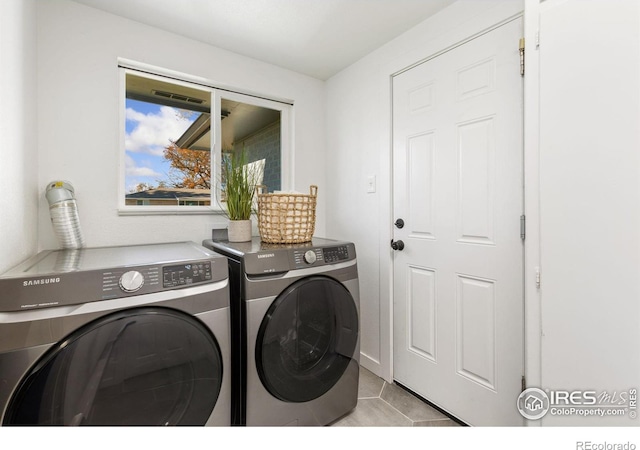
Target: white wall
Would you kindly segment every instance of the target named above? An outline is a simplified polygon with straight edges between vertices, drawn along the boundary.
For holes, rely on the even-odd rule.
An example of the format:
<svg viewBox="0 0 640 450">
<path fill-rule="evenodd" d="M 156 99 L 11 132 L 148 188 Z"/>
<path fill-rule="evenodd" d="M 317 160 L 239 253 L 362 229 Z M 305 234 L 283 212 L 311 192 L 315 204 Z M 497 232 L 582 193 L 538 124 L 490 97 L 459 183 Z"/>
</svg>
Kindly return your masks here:
<svg viewBox="0 0 640 450">
<path fill-rule="evenodd" d="M 219 84 L 294 101 L 295 165 L 294 189 L 307 193 L 310 183 L 319 185 L 316 235 L 323 235 L 325 230 L 326 202 L 324 115 L 324 82 L 238 55 L 65 0 L 38 2 L 38 138 L 39 248 L 57 248 L 58 244 L 51 228 L 44 188 L 50 180 L 67 179 L 75 186 L 81 223 L 87 246 L 117 245 L 184 240 L 200 241 L 211 237 L 212 225 L 226 223 L 224 216 L 205 215 L 189 216 L 119 216 L 117 212 L 118 166 L 120 149 L 117 58 L 121 57 L 211 80 Z"/>
<path fill-rule="evenodd" d="M 391 343 L 391 326 L 392 252 L 389 246 L 392 234 L 391 199 L 391 143 L 390 138 L 391 112 L 390 81 L 391 75 L 505 19 L 523 11 L 523 2 L 514 0 L 500 1 L 482 1 L 462 0 L 454 4 L 375 51 L 327 81 L 327 125 L 328 179 L 333 180 L 327 199 L 333 213 L 327 217 L 327 234 L 332 237 L 354 241 L 357 249 L 361 291 L 362 365 L 390 381 L 392 376 Z M 377 193 L 367 193 L 367 178 L 372 175 L 376 177 Z"/>
<path fill-rule="evenodd" d="M 0 234 L 2 241 L 0 248 L 0 274 L 33 254 L 37 247 L 37 183 L 38 177 L 36 120 L 36 15 L 35 2 L 31 0 L 1 0 L 0 5 L 0 61 L 2 65 L 0 72 L 0 135 L 2 139 L 0 146 Z"/>
<path fill-rule="evenodd" d="M 640 4 L 635 0 L 598 1 L 564 0 L 549 0 L 540 5 L 540 195 L 542 347 L 542 386 L 547 389 L 577 389 L 613 393 L 640 387 Z M 640 425 L 640 420 L 631 420 L 629 416 L 602 418 L 598 417 L 554 416 L 548 414 L 543 420 L 544 425 Z"/>
</svg>

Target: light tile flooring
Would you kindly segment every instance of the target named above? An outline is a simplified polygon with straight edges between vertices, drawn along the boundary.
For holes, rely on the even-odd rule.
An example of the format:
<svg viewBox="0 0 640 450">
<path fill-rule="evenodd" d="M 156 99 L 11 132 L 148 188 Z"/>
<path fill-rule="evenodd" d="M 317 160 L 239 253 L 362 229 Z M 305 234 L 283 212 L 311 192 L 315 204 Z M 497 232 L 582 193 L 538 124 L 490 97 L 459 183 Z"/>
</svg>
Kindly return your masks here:
<svg viewBox="0 0 640 450">
<path fill-rule="evenodd" d="M 432 426 L 438 427 L 443 426 L 459 426 L 458 423 L 402 388 L 394 384 L 390 384 L 378 377 L 368 370 L 361 367 L 359 384 L 358 403 L 356 408 L 348 414 L 335 422 L 330 426 L 349 427 L 380 427 L 387 426 L 391 427 Z"/>
</svg>

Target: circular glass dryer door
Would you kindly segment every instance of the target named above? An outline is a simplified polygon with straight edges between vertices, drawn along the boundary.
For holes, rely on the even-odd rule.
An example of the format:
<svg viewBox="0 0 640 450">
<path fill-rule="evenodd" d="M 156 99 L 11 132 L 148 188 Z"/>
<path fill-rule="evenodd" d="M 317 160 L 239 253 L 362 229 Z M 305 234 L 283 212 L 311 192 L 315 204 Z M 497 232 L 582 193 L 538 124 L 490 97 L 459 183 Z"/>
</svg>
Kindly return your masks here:
<svg viewBox="0 0 640 450">
<path fill-rule="evenodd" d="M 306 402 L 321 396 L 332 388 L 341 377 L 354 356 L 358 337 L 358 314 L 355 302 L 349 291 L 340 283 L 333 279 L 322 276 L 311 276 L 293 283 L 274 300 L 261 323 L 256 343 L 256 364 L 261 381 L 268 391 L 280 400 L 290 402 Z"/>
<path fill-rule="evenodd" d="M 146 307 L 128 309 L 96 319 L 75 331 L 47 351 L 20 382 L 8 406 L 3 425 L 139 425 L 204 425 L 212 413 L 221 389 L 223 367 L 220 349 L 213 335 L 199 320 L 185 313 L 173 309 Z"/>
</svg>

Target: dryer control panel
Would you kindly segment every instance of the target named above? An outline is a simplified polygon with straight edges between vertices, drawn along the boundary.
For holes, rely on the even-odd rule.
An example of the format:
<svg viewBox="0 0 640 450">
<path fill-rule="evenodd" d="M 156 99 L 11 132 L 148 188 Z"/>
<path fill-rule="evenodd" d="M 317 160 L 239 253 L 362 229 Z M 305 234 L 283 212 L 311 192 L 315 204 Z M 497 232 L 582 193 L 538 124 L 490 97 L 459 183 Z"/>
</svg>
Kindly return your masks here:
<svg viewBox="0 0 640 450">
<path fill-rule="evenodd" d="M 203 241 L 203 245 L 232 260 L 239 262 L 245 275 L 250 276 L 260 276 L 277 277 L 292 270 L 306 269 L 338 264 L 357 259 L 355 245 L 350 242 L 319 238 L 314 238 L 308 242 L 292 244 L 274 244 L 261 242 L 261 238 L 256 236 L 250 242 L 234 243 L 226 241 L 207 240 Z"/>
<path fill-rule="evenodd" d="M 333 263 L 348 260 L 349 258 L 349 254 L 348 247 L 345 245 L 336 247 L 326 248 L 323 249 L 323 254 L 325 262 L 329 263 Z"/>
<path fill-rule="evenodd" d="M 314 264 L 323 262 L 323 256 L 322 249 L 318 248 L 313 249 L 307 249 L 293 250 L 293 254 L 294 266 L 295 269 L 306 267 Z"/>
<path fill-rule="evenodd" d="M 311 266 L 328 264 L 332 264 L 348 260 L 354 258 L 350 255 L 348 245 L 341 245 L 333 247 L 327 247 L 307 249 L 293 250 L 293 256 L 294 268 L 298 269 Z"/>
</svg>

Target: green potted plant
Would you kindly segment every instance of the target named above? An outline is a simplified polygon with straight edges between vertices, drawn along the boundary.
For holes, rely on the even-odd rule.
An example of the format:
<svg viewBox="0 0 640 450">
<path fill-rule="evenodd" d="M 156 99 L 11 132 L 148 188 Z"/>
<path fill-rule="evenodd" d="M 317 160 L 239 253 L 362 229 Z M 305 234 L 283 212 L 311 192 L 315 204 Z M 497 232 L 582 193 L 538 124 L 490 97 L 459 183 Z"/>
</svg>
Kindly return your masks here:
<svg viewBox="0 0 640 450">
<path fill-rule="evenodd" d="M 259 172 L 255 165 L 247 164 L 246 152 L 242 150 L 225 155 L 222 165 L 222 174 L 224 186 L 224 196 L 223 201 L 226 205 L 225 209 L 229 219 L 228 232 L 228 238 L 230 242 L 245 242 L 251 240 L 251 214 L 255 211 L 253 202 L 256 186 L 259 181 Z"/>
</svg>

